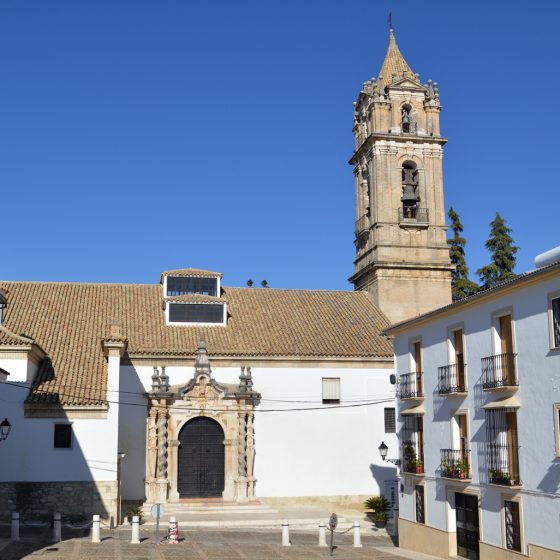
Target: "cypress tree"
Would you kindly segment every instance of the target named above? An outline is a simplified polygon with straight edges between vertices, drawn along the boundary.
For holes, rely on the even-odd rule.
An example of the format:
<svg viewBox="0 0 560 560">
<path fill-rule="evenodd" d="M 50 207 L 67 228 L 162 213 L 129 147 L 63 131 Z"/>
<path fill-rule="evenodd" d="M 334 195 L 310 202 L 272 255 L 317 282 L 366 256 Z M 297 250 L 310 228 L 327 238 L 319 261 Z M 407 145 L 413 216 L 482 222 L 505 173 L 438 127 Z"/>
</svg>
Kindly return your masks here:
<svg viewBox="0 0 560 560">
<path fill-rule="evenodd" d="M 477 270 L 477 273 L 484 289 L 494 286 L 502 281 L 515 276 L 513 271 L 516 263 L 516 254 L 519 249 L 515 244 L 510 234 L 512 230 L 506 226 L 505 220 L 497 212 L 495 218 L 490 224 L 491 228 L 490 232 L 490 236 L 485 245 L 487 249 L 491 252 L 492 259 L 491 263 Z"/>
<path fill-rule="evenodd" d="M 455 301 L 476 293 L 479 286 L 468 278 L 468 268 L 466 264 L 465 251 L 466 239 L 461 236 L 463 229 L 459 215 L 450 207 L 448 214 L 451 221 L 451 229 L 453 233 L 453 237 L 447 241 L 449 247 L 451 263 L 456 267 L 452 275 L 452 299 Z"/>
</svg>

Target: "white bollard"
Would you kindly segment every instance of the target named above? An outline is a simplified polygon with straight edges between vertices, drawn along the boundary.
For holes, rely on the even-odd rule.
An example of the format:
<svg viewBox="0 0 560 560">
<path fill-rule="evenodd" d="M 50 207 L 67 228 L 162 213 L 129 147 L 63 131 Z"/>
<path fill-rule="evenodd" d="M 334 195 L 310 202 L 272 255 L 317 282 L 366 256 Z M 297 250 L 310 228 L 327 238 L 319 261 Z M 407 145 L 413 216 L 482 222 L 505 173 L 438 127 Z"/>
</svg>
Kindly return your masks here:
<svg viewBox="0 0 560 560">
<path fill-rule="evenodd" d="M 319 537 L 318 546 L 321 547 L 325 547 L 327 546 L 326 537 L 326 527 L 325 523 L 321 521 L 319 524 Z"/>
<path fill-rule="evenodd" d="M 99 543 L 101 542 L 100 535 L 100 515 L 93 515 L 92 532 L 92 543 Z"/>
<path fill-rule="evenodd" d="M 354 521 L 353 524 L 353 547 L 362 547 L 361 540 L 360 528 L 360 524 L 359 521 Z"/>
<path fill-rule="evenodd" d="M 291 545 L 290 541 L 289 532 L 289 524 L 288 520 L 283 520 L 282 523 L 282 546 L 289 546 Z"/>
<path fill-rule="evenodd" d="M 175 516 L 171 516 L 169 521 L 168 540 L 168 544 L 179 544 L 179 531 L 178 524 L 177 520 Z"/>
<path fill-rule="evenodd" d="M 131 543 L 134 544 L 140 544 L 140 541 L 139 516 L 133 516 L 132 519 L 132 534 Z"/>
<path fill-rule="evenodd" d="M 61 514 L 59 513 L 54 513 L 53 520 L 53 541 L 55 542 L 59 542 L 62 540 L 61 535 Z"/>
<path fill-rule="evenodd" d="M 11 540 L 14 541 L 18 541 L 20 540 L 19 529 L 19 513 L 17 512 L 13 512 L 11 518 Z"/>
</svg>

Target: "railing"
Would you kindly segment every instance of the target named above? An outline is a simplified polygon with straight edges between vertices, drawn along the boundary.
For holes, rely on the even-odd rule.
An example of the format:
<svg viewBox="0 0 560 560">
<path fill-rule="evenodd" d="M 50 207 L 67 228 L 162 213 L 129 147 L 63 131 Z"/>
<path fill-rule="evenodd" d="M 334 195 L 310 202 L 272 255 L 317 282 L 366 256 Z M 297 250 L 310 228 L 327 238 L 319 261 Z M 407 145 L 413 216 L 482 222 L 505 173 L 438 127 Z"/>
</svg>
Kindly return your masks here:
<svg viewBox="0 0 560 560">
<path fill-rule="evenodd" d="M 398 209 L 399 211 L 399 222 L 404 223 L 428 223 L 429 219 L 428 208 L 419 208 L 415 206 L 406 206 Z"/>
<path fill-rule="evenodd" d="M 409 440 L 403 442 L 403 451 L 402 472 L 421 474 L 425 473 L 423 455 L 423 449 L 418 450 L 417 444 Z"/>
<path fill-rule="evenodd" d="M 446 478 L 461 479 L 471 479 L 470 458 L 470 450 L 441 449 L 441 476 Z"/>
<path fill-rule="evenodd" d="M 367 231 L 369 228 L 369 220 L 368 216 L 365 215 L 363 216 L 355 222 L 355 232 L 356 236 L 358 236 L 363 233 Z"/>
<path fill-rule="evenodd" d="M 482 385 L 483 389 L 491 389 L 503 387 L 514 387 L 518 385 L 516 366 L 516 354 L 512 353 L 506 353 L 487 357 L 481 359 L 482 371 Z"/>
<path fill-rule="evenodd" d="M 443 395 L 455 393 L 462 393 L 466 392 L 465 383 L 465 377 L 464 372 L 465 364 L 461 363 L 457 364 L 452 364 L 440 367 L 438 367 L 438 391 L 439 395 Z"/>
<path fill-rule="evenodd" d="M 405 399 L 423 397 L 423 372 L 413 372 L 411 373 L 399 375 L 399 396 L 401 399 Z"/>
<path fill-rule="evenodd" d="M 495 484 L 500 484 L 508 486 L 517 485 L 521 484 L 519 472 L 519 447 L 506 444 L 487 444 L 487 454 L 489 478 L 489 482 Z"/>
</svg>

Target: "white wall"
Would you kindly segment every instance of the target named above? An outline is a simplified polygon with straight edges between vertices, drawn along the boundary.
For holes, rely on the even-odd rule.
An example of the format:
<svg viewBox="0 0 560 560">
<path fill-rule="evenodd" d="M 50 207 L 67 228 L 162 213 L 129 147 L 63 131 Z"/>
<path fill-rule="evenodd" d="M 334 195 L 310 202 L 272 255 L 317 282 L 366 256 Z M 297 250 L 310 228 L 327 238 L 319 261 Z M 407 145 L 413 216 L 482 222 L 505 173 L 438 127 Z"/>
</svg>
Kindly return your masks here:
<svg viewBox="0 0 560 560">
<path fill-rule="evenodd" d="M 390 369 L 286 368 L 252 368 L 255 391 L 261 392 L 262 400 L 255 415 L 257 496 L 264 497 L 353 495 L 359 494 L 372 495 L 380 492 L 376 479 L 383 485 L 383 481 L 396 478 L 396 470 L 390 463 L 382 463 L 377 448 L 383 439 L 395 454 L 397 447 L 396 435 L 384 433 L 384 408 L 395 406 L 394 402 L 359 407 L 327 410 L 328 405 L 321 405 L 322 377 L 340 377 L 342 404 L 351 404 L 355 401 L 394 399 L 394 388 L 389 381 Z M 121 406 L 120 448 L 128 454 L 123 463 L 123 494 L 125 499 L 142 498 L 144 494 L 145 460 L 145 430 L 146 408 L 134 405 L 142 403 L 137 396 L 123 394 L 123 399 L 132 404 Z M 123 366 L 121 376 L 122 390 L 136 392 L 150 389 L 153 367 Z M 194 370 L 192 365 L 188 367 L 166 367 L 171 384 L 185 384 L 192 378 Z M 240 368 L 213 368 L 212 377 L 221 383 L 239 383 Z M 320 410 L 300 411 L 264 412 L 273 409 L 301 408 L 314 406 Z M 300 404 L 293 401 L 311 401 Z"/>
<path fill-rule="evenodd" d="M 560 403 L 560 353 L 550 350 L 547 311 L 547 294 L 560 289 L 560 277 L 528 286 L 487 302 L 469 306 L 453 315 L 433 320 L 427 325 L 396 336 L 395 349 L 398 374 L 409 372 L 408 355 L 409 340 L 418 336 L 422 337 L 425 398 L 424 435 L 424 449 L 426 474 L 427 524 L 440 529 L 454 530 L 454 520 L 446 524 L 446 486 L 461 489 L 464 485 L 436 478 L 440 462 L 440 448 L 451 448 L 450 419 L 457 409 L 468 408 L 473 480 L 472 489 L 480 493 L 482 513 L 482 541 L 502 547 L 502 503 L 508 494 L 520 496 L 523 520 L 524 542 L 560 549 L 560 459 L 555 457 L 553 403 Z M 519 388 L 516 394 L 521 403 L 517 416 L 522 489 L 518 492 L 487 483 L 487 467 L 483 444 L 486 439 L 485 415 L 481 405 L 504 395 L 483 391 L 481 385 L 481 358 L 494 354 L 491 334 L 492 314 L 509 306 L 513 310 L 514 350 L 517 354 Z M 466 338 L 465 355 L 467 370 L 468 395 L 463 398 L 438 396 L 437 391 L 437 368 L 449 363 L 447 352 L 447 332 L 449 327 L 460 322 L 464 324 Z M 413 494 L 408 487 L 401 497 L 400 516 L 413 521 Z"/>
</svg>

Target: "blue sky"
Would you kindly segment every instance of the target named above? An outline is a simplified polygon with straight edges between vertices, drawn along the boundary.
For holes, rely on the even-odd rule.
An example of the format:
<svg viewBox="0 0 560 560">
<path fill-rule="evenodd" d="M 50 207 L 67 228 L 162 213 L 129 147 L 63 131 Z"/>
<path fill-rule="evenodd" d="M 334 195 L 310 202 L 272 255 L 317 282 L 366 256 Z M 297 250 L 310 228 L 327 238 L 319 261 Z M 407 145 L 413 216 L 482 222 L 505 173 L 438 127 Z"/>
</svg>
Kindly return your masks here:
<svg viewBox="0 0 560 560">
<path fill-rule="evenodd" d="M 442 133 L 449 138 L 444 159 L 446 207 L 453 206 L 461 215 L 468 241 L 467 256 L 471 274 L 490 259 L 483 245 L 496 210 L 505 217 L 520 248 L 517 271 L 532 269 L 534 256 L 558 244 L 557 136 L 560 120 L 557 106 L 560 3 L 554 0 L 473 2 L 432 1 L 430 5 L 409 1 L 285 1 L 89 0 L 4 0 L 0 5 L 0 197 L 3 240 L 0 261 L 0 275 L 3 279 L 126 282 L 158 282 L 161 270 L 190 266 L 224 272 L 224 285 L 244 285 L 247 279 L 267 279 L 272 287 L 346 289 L 353 269 L 354 183 L 348 160 L 352 152 L 352 105 L 363 82 L 378 73 L 387 47 L 387 14 L 392 11 L 398 45 L 414 71 L 439 83 L 442 103 Z"/>
</svg>

